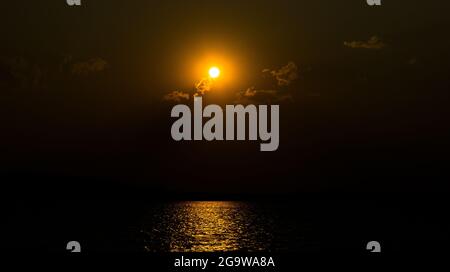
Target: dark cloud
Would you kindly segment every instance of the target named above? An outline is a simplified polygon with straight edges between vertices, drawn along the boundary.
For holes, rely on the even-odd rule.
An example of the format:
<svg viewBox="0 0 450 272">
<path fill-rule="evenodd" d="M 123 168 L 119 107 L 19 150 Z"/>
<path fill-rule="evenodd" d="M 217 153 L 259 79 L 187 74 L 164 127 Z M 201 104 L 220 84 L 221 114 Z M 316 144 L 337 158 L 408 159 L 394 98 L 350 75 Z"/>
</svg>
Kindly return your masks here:
<svg viewBox="0 0 450 272">
<path fill-rule="evenodd" d="M 415 65 L 417 62 L 417 58 L 413 57 L 409 59 L 408 62 L 409 65 Z"/>
<path fill-rule="evenodd" d="M 372 36 L 369 40 L 365 41 L 353 41 L 349 42 L 345 41 L 344 44 L 344 46 L 351 48 L 355 48 L 368 49 L 377 50 L 382 49 L 387 45 L 377 36 Z"/>
<path fill-rule="evenodd" d="M 2 57 L 0 59 L 1 71 L 3 80 L 9 81 L 9 84 L 17 84 L 22 88 L 36 88 L 42 86 L 45 77 L 48 72 L 37 64 L 31 63 L 22 57 Z"/>
<path fill-rule="evenodd" d="M 72 74 L 77 75 L 87 75 L 103 71 L 108 67 L 108 64 L 104 59 L 96 57 L 98 58 L 92 58 L 86 61 L 77 62 L 72 64 L 71 66 L 71 70 Z M 65 61 L 70 61 L 71 59 L 70 57 L 69 60 L 65 59 Z"/>
<path fill-rule="evenodd" d="M 105 70 L 108 65 L 104 59 L 98 58 L 92 58 L 86 61 L 78 62 L 73 62 L 73 58 L 69 56 L 64 57 L 59 63 L 55 65 L 50 62 L 46 64 L 37 63 L 33 62 L 26 58 L 21 56 L 10 56 L 6 57 L 0 57 L 0 77 L 2 81 L 2 85 L 6 87 L 34 89 L 41 88 L 47 88 L 59 80 L 57 80 L 66 79 L 68 75 L 87 75 L 96 73 Z"/>
<path fill-rule="evenodd" d="M 280 86 L 286 86 L 290 84 L 290 83 L 298 78 L 298 69 L 297 65 L 293 62 L 291 61 L 286 65 L 276 70 L 266 69 L 263 70 L 263 73 L 267 73 L 269 74 L 277 80 L 277 84 Z"/>
<path fill-rule="evenodd" d="M 72 70 L 73 58 L 71 55 L 66 55 L 68 56 L 64 56 L 62 62 L 60 63 L 59 70 L 60 73 L 71 73 Z"/>
<path fill-rule="evenodd" d="M 174 91 L 167 94 L 163 97 L 164 100 L 169 101 L 180 102 L 183 100 L 189 100 L 190 95 L 188 93 L 180 91 Z"/>
</svg>

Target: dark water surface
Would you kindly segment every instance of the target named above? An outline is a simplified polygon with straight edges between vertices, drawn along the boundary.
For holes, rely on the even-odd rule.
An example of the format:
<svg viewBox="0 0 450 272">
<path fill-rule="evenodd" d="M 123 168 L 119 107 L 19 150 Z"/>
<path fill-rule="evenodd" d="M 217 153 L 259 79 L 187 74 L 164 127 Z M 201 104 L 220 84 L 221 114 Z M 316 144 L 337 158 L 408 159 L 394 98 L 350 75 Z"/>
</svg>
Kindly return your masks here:
<svg viewBox="0 0 450 272">
<path fill-rule="evenodd" d="M 425 206 L 411 206 L 406 203 L 394 205 L 389 203 L 385 205 L 365 203 L 357 201 L 306 201 L 253 202 L 237 201 L 188 201 L 164 203 L 151 205 L 142 219 L 139 230 L 145 251 L 152 252 L 216 252 L 227 251 L 264 252 L 293 252 L 346 251 L 365 252 L 366 243 L 373 240 L 382 242 L 386 250 L 403 251 L 421 244 L 425 246 L 433 245 L 440 240 L 448 240 L 448 226 L 439 211 Z"/>
<path fill-rule="evenodd" d="M 365 247 L 368 241 L 376 240 L 382 242 L 384 252 L 394 251 L 398 252 L 422 250 L 430 250 L 449 241 L 449 225 L 446 219 L 446 205 L 441 201 L 418 201 L 414 198 L 410 201 L 386 201 L 373 202 L 362 200 L 316 199 L 312 198 L 270 201 L 158 201 L 151 202 L 137 201 L 82 201 L 70 203 L 50 202 L 23 202 L 7 214 L 7 228 L 5 232 L 3 245 L 9 250 L 54 251 L 66 252 L 65 247 L 68 241 L 79 241 L 83 246 L 83 252 L 96 252 L 113 251 L 142 253 L 189 252 L 290 252 L 345 251 L 366 252 Z"/>
</svg>

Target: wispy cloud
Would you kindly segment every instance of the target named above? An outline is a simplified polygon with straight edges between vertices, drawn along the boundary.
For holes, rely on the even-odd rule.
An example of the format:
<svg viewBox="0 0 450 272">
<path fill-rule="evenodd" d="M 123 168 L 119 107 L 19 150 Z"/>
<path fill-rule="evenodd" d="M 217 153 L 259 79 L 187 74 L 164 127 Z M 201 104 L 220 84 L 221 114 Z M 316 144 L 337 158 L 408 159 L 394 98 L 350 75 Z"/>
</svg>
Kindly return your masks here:
<svg viewBox="0 0 450 272">
<path fill-rule="evenodd" d="M 277 84 L 277 88 L 263 89 L 258 89 L 254 87 L 251 87 L 241 91 L 237 92 L 235 102 L 242 104 L 257 104 L 266 103 L 264 104 L 278 103 L 288 101 L 293 101 L 293 98 L 288 87 L 294 81 L 298 78 L 298 66 L 294 62 L 290 61 L 285 65 L 280 68 L 276 69 L 264 69 L 262 72 L 269 75 L 275 79 Z"/>
<path fill-rule="evenodd" d="M 346 41 L 344 42 L 344 46 L 351 48 L 369 49 L 376 50 L 382 49 L 387 46 L 386 45 L 378 36 L 372 36 L 369 40 L 365 41 L 352 41 L 348 42 Z"/>
<path fill-rule="evenodd" d="M 0 78 L 10 85 L 22 88 L 47 88 L 60 81 L 55 79 L 65 79 L 69 76 L 89 75 L 104 71 L 109 66 L 106 60 L 97 57 L 91 58 L 86 61 L 74 62 L 72 56 L 67 56 L 62 59 L 57 66 L 51 63 L 39 63 L 33 62 L 26 58 L 19 56 L 9 56 L 5 57 L 0 57 Z"/>
<path fill-rule="evenodd" d="M 180 102 L 184 100 L 189 100 L 190 96 L 202 96 L 204 95 L 212 89 L 213 80 L 209 78 L 204 78 L 195 83 L 195 90 L 191 92 L 179 91 L 173 91 L 165 95 L 164 94 L 163 100 L 167 101 Z"/>
<path fill-rule="evenodd" d="M 286 86 L 290 84 L 290 83 L 298 78 L 298 68 L 297 66 L 294 62 L 290 61 L 292 62 L 288 62 L 288 64 L 276 70 L 266 69 L 263 70 L 263 73 L 267 73 L 274 77 L 277 81 L 278 86 Z"/>
<path fill-rule="evenodd" d="M 195 84 L 196 91 L 194 95 L 195 96 L 201 96 L 205 94 L 207 92 L 211 91 L 212 83 L 213 82 L 212 79 L 208 78 L 204 78 L 199 81 L 199 82 Z"/>
<path fill-rule="evenodd" d="M 190 94 L 185 92 L 179 91 L 172 91 L 164 96 L 163 99 L 167 101 L 180 102 L 183 100 L 189 100 Z"/>
<path fill-rule="evenodd" d="M 244 104 L 259 104 L 266 103 L 264 104 L 276 103 L 293 100 L 292 94 L 290 92 L 288 86 L 298 78 L 298 67 L 294 62 L 290 61 L 285 65 L 277 69 L 264 69 L 262 74 L 267 74 L 276 81 L 276 87 L 272 88 L 258 89 L 253 86 L 243 90 L 239 90 L 235 92 L 235 103 Z M 178 103 L 184 100 L 189 100 L 191 96 L 193 97 L 198 96 L 202 96 L 211 91 L 213 86 L 214 80 L 209 78 L 203 78 L 196 83 L 194 91 L 190 92 L 180 91 L 173 91 L 164 95 L 162 100 L 176 102 Z"/>
<path fill-rule="evenodd" d="M 251 87 L 243 91 L 241 91 L 236 94 L 236 98 L 235 103 L 244 104 L 257 104 L 266 103 L 264 104 L 278 103 L 286 101 L 292 101 L 293 99 L 291 94 L 277 90 L 266 90 L 256 89 L 255 87 Z"/>
<path fill-rule="evenodd" d="M 77 75 L 87 75 L 103 71 L 108 67 L 108 64 L 104 59 L 96 57 L 98 58 L 92 58 L 88 60 L 84 61 L 77 62 L 72 64 L 71 69 L 72 74 Z"/>
</svg>

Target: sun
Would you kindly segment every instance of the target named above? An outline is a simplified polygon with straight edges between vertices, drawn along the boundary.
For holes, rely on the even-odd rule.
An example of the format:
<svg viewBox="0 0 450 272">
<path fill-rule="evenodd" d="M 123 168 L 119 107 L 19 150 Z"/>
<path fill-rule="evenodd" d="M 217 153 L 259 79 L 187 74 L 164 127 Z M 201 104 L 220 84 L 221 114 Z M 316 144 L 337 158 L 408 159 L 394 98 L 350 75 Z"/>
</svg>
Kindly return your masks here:
<svg viewBox="0 0 450 272">
<path fill-rule="evenodd" d="M 220 74 L 220 70 L 216 67 L 214 66 L 210 68 L 209 71 L 209 76 L 212 78 L 218 78 Z"/>
</svg>

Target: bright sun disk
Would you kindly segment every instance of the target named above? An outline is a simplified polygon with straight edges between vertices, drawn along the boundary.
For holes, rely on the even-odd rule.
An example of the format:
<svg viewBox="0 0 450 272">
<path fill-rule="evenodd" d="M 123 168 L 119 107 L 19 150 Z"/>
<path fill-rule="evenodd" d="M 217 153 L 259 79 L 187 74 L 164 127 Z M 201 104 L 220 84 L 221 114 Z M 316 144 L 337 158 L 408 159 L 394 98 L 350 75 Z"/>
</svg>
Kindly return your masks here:
<svg viewBox="0 0 450 272">
<path fill-rule="evenodd" d="M 209 70 L 209 74 L 211 78 L 215 78 L 219 77 L 220 73 L 220 70 L 216 67 L 211 67 Z"/>
</svg>

